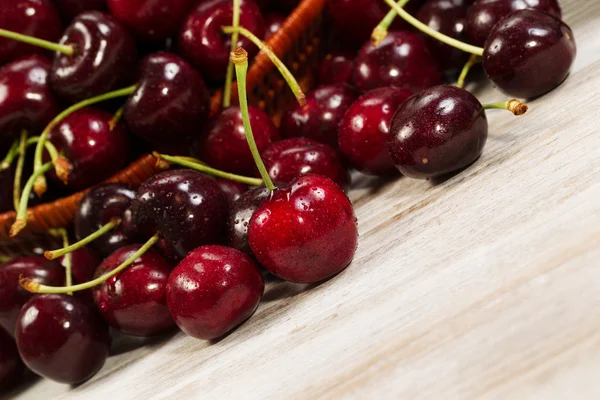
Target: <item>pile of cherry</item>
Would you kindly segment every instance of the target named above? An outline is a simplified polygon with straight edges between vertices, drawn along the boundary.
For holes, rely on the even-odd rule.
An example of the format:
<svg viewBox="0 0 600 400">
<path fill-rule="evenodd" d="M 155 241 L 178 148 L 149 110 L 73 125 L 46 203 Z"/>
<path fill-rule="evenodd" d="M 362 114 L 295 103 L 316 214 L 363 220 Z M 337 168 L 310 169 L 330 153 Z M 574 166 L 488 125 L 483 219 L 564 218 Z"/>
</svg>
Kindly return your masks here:
<svg viewBox="0 0 600 400">
<path fill-rule="evenodd" d="M 509 96 L 529 100 L 553 90 L 568 76 L 576 54 L 573 32 L 562 20 L 557 0 L 328 0 L 334 42 L 317 72 L 319 86 L 304 97 L 288 70 L 286 79 L 300 102 L 285 113 L 278 129 L 264 111 L 246 104 L 245 78 L 249 58 L 258 53 L 261 40 L 275 33 L 298 1 L 240 0 L 22 0 L 0 2 L 0 149 L 7 155 L 0 166 L 0 211 L 15 209 L 18 217 L 10 234 L 17 235 L 27 224 L 27 206 L 91 187 L 79 205 L 72 231 L 53 230 L 65 247 L 45 252 L 45 256 L 16 258 L 0 265 L 0 391 L 19 382 L 26 368 L 46 378 L 74 385 L 96 375 L 108 357 L 111 341 L 109 327 L 126 335 L 158 336 L 178 327 L 192 337 L 215 340 L 252 316 L 264 294 L 264 273 L 295 283 L 316 283 L 336 275 L 350 264 L 357 248 L 358 232 L 354 210 L 345 192 L 350 188 L 350 168 L 374 176 L 430 178 L 458 171 L 475 162 L 482 152 L 489 132 L 485 109 L 504 109 L 521 116 L 528 106 L 516 99 L 483 105 L 463 87 L 465 75 L 479 63 L 493 84 Z M 135 190 L 121 183 L 101 183 L 139 155 L 152 150 L 162 171 Z M 210 93 L 226 82 L 223 108 L 210 117 Z M 239 105 L 230 105 L 229 79 L 236 74 Z M 231 33 L 240 39 L 232 45 Z"/>
</svg>

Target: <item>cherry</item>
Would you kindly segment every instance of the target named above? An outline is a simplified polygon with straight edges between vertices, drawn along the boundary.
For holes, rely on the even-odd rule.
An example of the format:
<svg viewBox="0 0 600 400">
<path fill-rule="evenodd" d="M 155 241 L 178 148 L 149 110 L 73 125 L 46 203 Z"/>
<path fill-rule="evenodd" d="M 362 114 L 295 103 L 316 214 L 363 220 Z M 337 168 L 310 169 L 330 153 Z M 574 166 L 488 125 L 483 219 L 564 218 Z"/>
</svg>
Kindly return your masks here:
<svg viewBox="0 0 600 400">
<path fill-rule="evenodd" d="M 72 384 L 82 382 L 93 376 L 103 365 L 109 353 L 110 340 L 107 327 L 94 310 L 72 296 L 55 294 L 43 294 L 32 297 L 23 307 L 19 316 L 15 330 L 15 335 L 19 352 L 25 364 L 35 373 L 49 379 L 59 382 Z"/>
<path fill-rule="evenodd" d="M 488 76 L 499 89 L 511 96 L 522 98 L 534 98 L 550 91 L 563 82 L 568 75 L 576 55 L 576 46 L 572 30 L 561 20 L 549 14 L 533 10 L 522 10 L 513 13 L 499 22 L 493 29 L 488 38 L 483 56 L 483 66 Z"/>
<path fill-rule="evenodd" d="M 168 309 L 166 299 L 166 293 L 167 281 L 172 267 L 154 250 L 149 250 L 137 259 L 127 268 L 94 288 L 94 301 L 104 319 L 114 328 L 124 333 L 139 336 L 149 336 L 163 333 L 171 329 L 175 326 Z M 106 274 L 117 267 L 140 249 L 141 245 L 129 245 L 116 251 L 103 261 L 96 271 L 96 277 Z"/>
<path fill-rule="evenodd" d="M 320 85 L 327 85 L 341 83 L 349 83 L 351 76 L 354 63 L 355 53 L 348 50 L 339 50 L 330 53 L 325 56 L 321 64 L 318 75 L 318 81 Z"/>
<path fill-rule="evenodd" d="M 48 138 L 56 147 L 59 152 L 63 152 L 73 166 L 68 178 L 68 187 L 74 190 L 81 190 L 102 181 L 117 172 L 125 165 L 127 158 L 128 143 L 127 134 L 122 124 L 118 124 L 111 130 L 110 121 L 114 118 L 112 114 L 98 109 L 84 108 L 69 115 L 50 131 Z M 56 176 L 53 171 L 50 175 L 56 181 Z M 47 162 L 50 156 L 46 155 Z"/>
<path fill-rule="evenodd" d="M 242 183 L 227 179 L 220 178 L 216 178 L 216 181 L 226 197 L 230 206 L 244 194 L 248 189 L 246 185 Z"/>
<path fill-rule="evenodd" d="M 416 92 L 443 83 L 443 76 L 437 61 L 428 48 L 423 38 L 415 33 L 404 31 L 392 31 L 375 47 L 369 42 L 363 46 L 356 57 L 352 77 L 353 84 L 359 90 L 363 92 L 380 87 L 395 86 Z"/>
<path fill-rule="evenodd" d="M 0 265 L 0 325 L 5 328 L 8 332 L 13 332 L 21 307 L 30 299 L 32 295 L 21 287 L 18 282 L 21 275 L 31 279 L 36 282 L 49 285 L 63 285 L 65 280 L 64 268 L 57 261 L 49 261 L 42 257 L 19 257 Z"/>
<path fill-rule="evenodd" d="M 357 227 L 352 205 L 340 187 L 328 178 L 314 174 L 307 174 L 299 177 L 286 186 L 275 191 L 269 199 L 256 210 L 249 223 L 248 238 L 253 253 L 259 262 L 270 272 L 282 279 L 300 283 L 313 283 L 321 281 L 338 273 L 349 265 L 356 251 L 358 236 Z"/>
<path fill-rule="evenodd" d="M 80 14 L 86 11 L 93 11 L 91 10 L 104 11 L 106 8 L 106 0 L 54 0 L 57 6 L 63 15 L 70 20 L 76 17 Z"/>
<path fill-rule="evenodd" d="M 215 81 L 222 81 L 225 77 L 231 45 L 230 36 L 223 33 L 220 27 L 230 25 L 233 17 L 233 6 L 231 0 L 206 0 L 198 4 L 185 19 L 179 35 L 179 52 L 190 61 L 209 79 Z M 264 22 L 259 8 L 253 0 L 240 0 L 240 26 L 244 27 L 261 39 L 264 35 Z M 240 36 L 238 45 L 244 47 L 253 55 L 259 51 L 248 39 Z"/>
<path fill-rule="evenodd" d="M 265 33 L 264 40 L 266 41 L 272 37 L 276 33 L 277 33 L 283 24 L 286 18 L 285 15 L 281 14 L 277 12 L 269 12 L 264 15 Z"/>
<path fill-rule="evenodd" d="M 250 317 L 257 308 L 264 289 L 264 280 L 256 265 L 247 255 L 233 248 L 212 245 L 200 247 L 189 253 L 177 266 L 169 277 L 167 288 L 167 302 L 174 320 L 185 333 L 199 339 L 214 339 L 222 336 Z"/>
<path fill-rule="evenodd" d="M 138 136 L 155 144 L 165 144 L 181 142 L 197 132 L 198 128 L 206 123 L 210 108 L 210 97 L 202 76 L 180 57 L 169 53 L 159 52 L 148 56 L 141 61 L 138 87 L 132 96 L 128 99 L 123 116 L 130 130 Z"/>
<path fill-rule="evenodd" d="M 253 255 L 248 241 L 248 228 L 250 220 L 255 212 L 270 196 L 270 192 L 265 186 L 261 186 L 249 190 L 243 194 L 232 204 L 228 221 L 228 245 L 251 256 Z"/>
<path fill-rule="evenodd" d="M 323 86 L 317 88 L 306 96 L 306 104 L 302 106 L 298 104 L 294 106 L 285 113 L 281 122 L 280 132 L 283 137 L 306 137 L 337 148 L 337 131 L 338 125 L 344 114 L 357 97 L 357 93 L 348 86 L 343 84 L 336 84 Z"/>
<path fill-rule="evenodd" d="M 362 172 L 375 175 L 389 175 L 395 173 L 396 169 L 388 150 L 387 142 L 389 138 L 391 122 L 395 112 L 402 103 L 413 94 L 405 89 L 386 87 L 372 90 L 362 95 L 348 110 L 340 123 L 338 140 L 340 150 L 344 156 L 353 167 Z"/>
<path fill-rule="evenodd" d="M 192 170 L 180 169 L 160 173 L 148 179 L 140 186 L 131 206 L 133 222 L 140 232 L 147 236 L 158 233 L 181 259 L 190 251 L 204 244 L 219 242 L 224 232 L 228 209 L 227 200 L 219 186 L 212 178 Z"/>
<path fill-rule="evenodd" d="M 492 30 L 495 25 L 505 17 L 515 11 L 525 9 L 532 9 L 547 13 L 552 15 L 559 19 L 563 16 L 558 0 L 476 0 L 469 8 L 466 24 L 466 33 L 471 44 L 479 46 L 483 46 Z"/>
<path fill-rule="evenodd" d="M 199 152 L 201 159 L 217 169 L 242 175 L 256 176 L 256 168 L 246 140 L 240 109 L 237 105 L 225 109 L 212 118 L 200 140 Z M 258 148 L 262 151 L 273 142 L 279 139 L 279 133 L 266 113 L 255 107 L 249 107 L 252 128 L 257 133 L 255 137 Z"/>
<path fill-rule="evenodd" d="M 13 193 L 14 171 L 11 167 L 6 169 L 0 170 L 0 213 L 3 213 L 9 210 L 12 210 L 14 206 L 13 199 Z"/>
<path fill-rule="evenodd" d="M 70 253 L 71 261 L 71 272 L 75 281 L 79 283 L 84 283 L 93 279 L 95 271 L 100 264 L 100 261 L 92 251 L 85 247 L 77 249 Z M 61 265 L 66 266 L 65 260 L 65 256 L 61 256 L 57 260 Z"/>
<path fill-rule="evenodd" d="M 167 39 L 175 34 L 179 28 L 182 21 L 190 7 L 194 4 L 194 0 L 107 0 L 107 3 L 112 13 L 137 35 L 142 38 L 154 41 Z"/>
<path fill-rule="evenodd" d="M 0 2 L 0 28 L 43 39 L 54 42 L 59 39 L 63 29 L 61 20 L 59 14 L 51 0 L 25 0 L 13 1 L 9 0 Z M 24 43 L 5 38 L 0 38 L 0 65 L 14 60 L 20 57 L 27 56 L 34 54 L 48 55 L 50 54 L 47 50 Z"/>
<path fill-rule="evenodd" d="M 10 334 L 0 327 L 0 393 L 5 390 L 10 388 L 19 382 L 24 372 L 24 366 L 19 356 L 15 341 Z"/>
<path fill-rule="evenodd" d="M 342 189 L 347 190 L 350 184 L 350 174 L 335 149 L 329 146 L 304 137 L 298 137 L 284 140 L 274 143 L 265 150 L 263 154 L 263 159 L 270 177 L 276 182 L 287 184 L 301 175 L 310 173 L 323 175 L 329 178 L 338 184 Z"/>
<path fill-rule="evenodd" d="M 130 189 L 126 184 L 118 183 L 101 184 L 90 190 L 83 198 L 78 207 L 74 222 L 75 233 L 76 239 L 81 240 L 95 232 L 115 218 L 125 219 L 120 225 L 91 242 L 88 246 L 103 256 L 107 256 L 125 245 L 133 244 L 135 240 L 135 230 L 131 227 L 132 223 L 126 224 L 129 215 L 130 220 L 130 207 L 136 192 Z M 91 276 L 84 280 L 80 280 L 74 272 L 75 279 L 81 283 L 91 280 Z M 93 275 L 94 269 L 90 273 Z"/>
</svg>

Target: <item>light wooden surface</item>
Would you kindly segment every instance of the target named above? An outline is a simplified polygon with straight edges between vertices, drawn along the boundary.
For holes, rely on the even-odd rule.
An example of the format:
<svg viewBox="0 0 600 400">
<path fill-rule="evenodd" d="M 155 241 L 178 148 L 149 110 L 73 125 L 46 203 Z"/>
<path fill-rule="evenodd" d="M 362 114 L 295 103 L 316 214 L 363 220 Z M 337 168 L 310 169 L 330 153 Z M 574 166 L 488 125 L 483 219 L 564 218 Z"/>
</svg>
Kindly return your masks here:
<svg viewBox="0 0 600 400">
<path fill-rule="evenodd" d="M 101 373 L 77 389 L 41 380 L 18 393 L 24 399 L 78 398 L 93 399 L 239 399 L 320 398 L 567 399 L 600 399 L 600 1 L 562 0 L 566 21 L 573 27 L 580 52 L 571 76 L 559 89 L 531 103 L 530 113 L 518 119 L 500 111 L 489 113 L 490 137 L 483 156 L 475 165 L 446 181 L 435 183 L 406 179 L 386 183 L 359 177 L 359 189 L 352 191 L 360 227 L 360 245 L 353 264 L 338 277 L 311 289 L 284 283 L 270 285 L 258 311 L 247 323 L 222 340 L 212 344 L 178 334 L 109 358 Z M 488 87 L 475 91 L 484 102 L 502 100 L 504 96 Z"/>
</svg>

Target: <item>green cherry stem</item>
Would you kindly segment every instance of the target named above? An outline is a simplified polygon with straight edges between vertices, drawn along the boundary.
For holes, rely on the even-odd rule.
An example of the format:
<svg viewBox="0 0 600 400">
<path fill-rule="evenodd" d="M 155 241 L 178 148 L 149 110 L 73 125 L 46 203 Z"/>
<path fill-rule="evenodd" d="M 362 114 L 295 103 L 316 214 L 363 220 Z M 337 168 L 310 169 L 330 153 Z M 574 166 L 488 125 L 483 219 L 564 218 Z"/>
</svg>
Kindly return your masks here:
<svg viewBox="0 0 600 400">
<path fill-rule="evenodd" d="M 60 166 L 70 169 L 70 163 L 62 156 L 58 152 L 55 146 L 50 142 L 46 142 L 45 145 L 46 151 L 48 152 L 55 167 Z M 11 166 L 15 158 L 21 154 L 19 144 L 19 138 L 13 144 L 13 145 L 0 165 L 0 171 L 7 169 Z M 25 144 L 27 148 L 33 144 L 37 144 L 39 140 L 39 136 L 31 137 L 27 139 Z"/>
<path fill-rule="evenodd" d="M 443 34 L 431 28 L 414 17 L 412 16 L 406 11 L 392 0 L 384 0 L 400 17 L 417 29 L 448 45 L 469 53 L 481 56 L 483 55 L 484 49 L 480 47 L 474 46 L 460 41 Z"/>
<path fill-rule="evenodd" d="M 234 69 L 233 63 L 229 61 L 226 73 L 226 77 L 223 95 L 223 108 L 228 108 L 231 104 L 231 92 Z M 239 28 L 241 8 L 240 10 L 240 0 L 233 0 L 233 11 L 232 28 L 236 29 Z M 231 41 L 231 51 L 234 51 L 237 47 L 239 39 L 239 31 L 235 30 L 232 34 Z"/>
<path fill-rule="evenodd" d="M 15 211 L 17 211 L 19 206 L 19 202 L 21 195 L 21 184 L 23 171 L 25 160 L 25 155 L 27 136 L 27 131 L 23 130 L 20 136 L 18 150 L 18 154 L 19 154 L 15 171 L 14 179 L 13 184 L 13 202 Z"/>
<path fill-rule="evenodd" d="M 74 49 L 72 45 L 64 45 L 33 37 L 4 29 L 0 29 L 0 37 L 2 37 L 22 42 L 39 47 L 52 51 L 56 51 L 71 57 L 74 53 Z"/>
<path fill-rule="evenodd" d="M 303 107 L 306 103 L 306 97 L 296 79 L 285 65 L 266 44 L 245 28 L 241 27 L 236 28 L 229 26 L 221 28 L 225 34 L 232 34 L 236 31 L 248 39 L 267 55 L 283 77 L 292 91 L 298 102 Z"/>
<path fill-rule="evenodd" d="M 528 106 L 524 103 L 516 99 L 512 99 L 507 101 L 494 103 L 484 104 L 483 108 L 487 110 L 492 109 L 500 109 L 507 110 L 511 112 L 516 116 L 524 115 L 528 110 Z"/>
<path fill-rule="evenodd" d="M 253 134 L 250 122 L 246 88 L 246 78 L 248 67 L 248 53 L 241 47 L 240 47 L 230 54 L 230 59 L 235 65 L 236 74 L 238 85 L 238 96 L 246 138 L 256 165 L 267 189 L 271 192 L 275 190 L 275 187 L 268 173 L 258 150 Z"/>
<path fill-rule="evenodd" d="M 93 280 L 81 284 L 58 287 L 42 285 L 28 278 L 22 277 L 19 280 L 20 285 L 29 292 L 34 293 L 49 293 L 60 294 L 79 291 L 88 289 L 98 285 L 118 274 L 134 262 L 138 258 L 149 250 L 159 239 L 158 234 L 155 234 L 137 251 L 130 257 L 117 267 L 111 271 Z"/>
<path fill-rule="evenodd" d="M 169 168 L 169 164 L 176 164 L 214 176 L 234 181 L 253 186 L 259 186 L 263 184 L 263 180 L 261 179 L 243 176 L 222 171 L 197 162 L 192 161 L 184 158 L 162 154 L 153 151 L 153 155 L 157 158 L 157 166 L 163 169 Z"/>
<path fill-rule="evenodd" d="M 466 80 L 466 78 L 469 72 L 473 66 L 481 61 L 481 57 L 477 56 L 478 55 L 471 54 L 470 58 L 468 60 L 465 64 L 459 76 L 457 81 L 456 86 L 460 88 L 463 88 Z"/>
<path fill-rule="evenodd" d="M 66 280 L 66 286 L 72 286 L 73 283 L 72 278 L 72 258 L 71 253 L 66 253 L 63 260 L 64 261 Z M 54 229 L 50 231 L 52 235 L 62 238 L 64 248 L 69 247 L 69 242 L 68 235 L 66 229 L 62 228 L 57 228 L 59 229 Z M 73 295 L 73 292 L 68 292 L 69 295 Z"/>
<path fill-rule="evenodd" d="M 13 161 L 19 153 L 19 139 L 16 139 L 11 146 L 5 157 L 0 164 L 0 171 L 8 169 L 12 164 Z"/>
<path fill-rule="evenodd" d="M 121 106 L 115 113 L 112 118 L 108 123 L 110 132 L 111 131 L 113 131 L 121 119 L 124 112 L 125 106 Z"/>
<path fill-rule="evenodd" d="M 376 46 L 387 36 L 389 28 L 395 19 L 398 14 L 395 9 L 391 9 L 373 31 L 371 35 L 371 41 L 373 46 Z M 403 8 L 410 0 L 400 0 L 397 2 L 397 6 Z"/>
<path fill-rule="evenodd" d="M 83 247 L 92 242 L 98 238 L 116 227 L 121 223 L 121 219 L 117 218 L 113 218 L 99 229 L 88 236 L 75 243 L 69 245 L 68 242 L 63 248 L 50 251 L 45 251 L 44 256 L 49 260 L 53 260 L 60 257 L 70 253 Z"/>
</svg>

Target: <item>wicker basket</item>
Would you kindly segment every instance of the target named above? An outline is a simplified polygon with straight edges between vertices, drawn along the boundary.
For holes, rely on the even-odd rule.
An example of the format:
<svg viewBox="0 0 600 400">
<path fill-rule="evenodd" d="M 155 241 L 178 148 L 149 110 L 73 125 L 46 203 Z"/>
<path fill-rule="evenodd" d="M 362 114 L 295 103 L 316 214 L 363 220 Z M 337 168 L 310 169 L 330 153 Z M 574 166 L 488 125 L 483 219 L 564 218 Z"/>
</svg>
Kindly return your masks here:
<svg viewBox="0 0 600 400">
<path fill-rule="evenodd" d="M 326 0 L 302 0 L 298 7 L 289 16 L 279 31 L 271 37 L 267 43 L 292 71 L 306 91 L 311 87 L 314 76 L 314 67 L 317 63 L 322 25 L 322 18 Z M 81 191 L 68 197 L 34 207 L 28 210 L 28 227 L 16 238 L 9 238 L 8 232 L 15 219 L 15 211 L 0 214 L 0 256 L 12 257 L 39 253 L 39 249 L 46 249 L 60 246 L 60 242 L 46 233 L 49 228 L 67 227 L 73 220 L 78 204 L 87 191 Z M 254 59 L 248 73 L 247 83 L 250 103 L 266 111 L 278 126 L 284 110 L 296 100 L 290 91 L 286 89 L 286 84 L 265 54 L 261 52 Z M 145 180 L 157 172 L 154 157 L 145 155 L 108 180 L 108 182 L 122 182 L 137 187 Z M 212 111 L 219 110 L 221 93 L 217 92 L 212 98 Z M 232 96 L 235 100 L 235 89 Z"/>
</svg>

